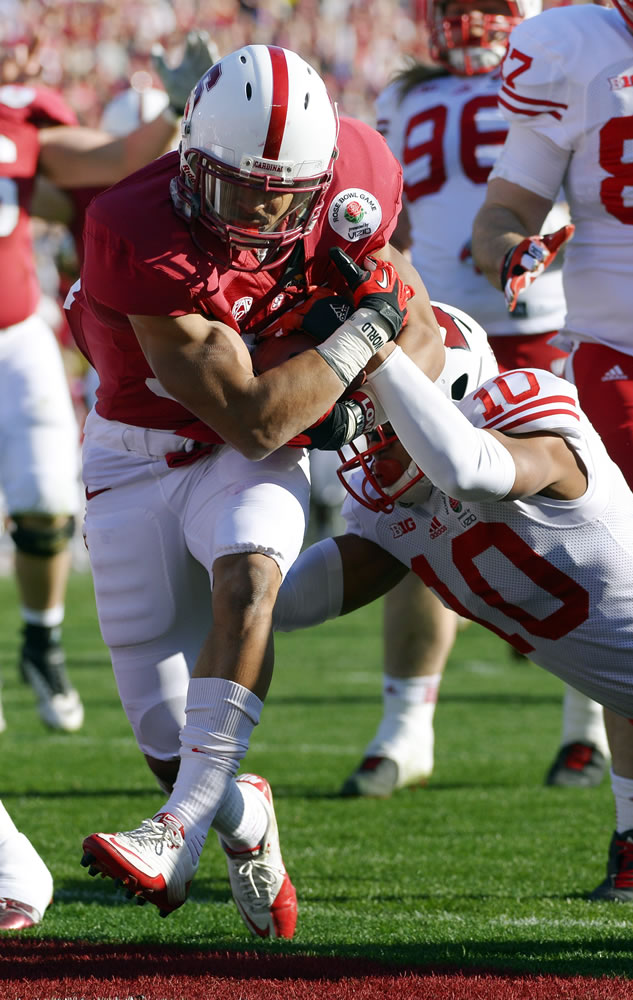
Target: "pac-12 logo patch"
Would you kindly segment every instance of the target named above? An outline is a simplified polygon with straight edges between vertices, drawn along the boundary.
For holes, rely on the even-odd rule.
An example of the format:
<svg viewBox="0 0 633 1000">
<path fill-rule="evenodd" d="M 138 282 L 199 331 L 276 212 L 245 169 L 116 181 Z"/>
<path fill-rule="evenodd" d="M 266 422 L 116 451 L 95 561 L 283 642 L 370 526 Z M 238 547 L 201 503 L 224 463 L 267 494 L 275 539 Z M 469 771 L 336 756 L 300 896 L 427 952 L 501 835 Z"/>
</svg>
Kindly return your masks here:
<svg viewBox="0 0 633 1000">
<path fill-rule="evenodd" d="M 234 304 L 231 311 L 232 315 L 236 322 L 239 322 L 250 310 L 253 303 L 253 298 L 250 296 L 246 296 L 237 300 Z"/>
<path fill-rule="evenodd" d="M 382 220 L 382 211 L 381 206 L 376 197 L 366 190 L 358 188 L 350 188 L 336 194 L 331 201 L 328 210 L 328 220 L 333 230 L 347 241 L 352 242 L 364 239 L 377 231 Z"/>
</svg>

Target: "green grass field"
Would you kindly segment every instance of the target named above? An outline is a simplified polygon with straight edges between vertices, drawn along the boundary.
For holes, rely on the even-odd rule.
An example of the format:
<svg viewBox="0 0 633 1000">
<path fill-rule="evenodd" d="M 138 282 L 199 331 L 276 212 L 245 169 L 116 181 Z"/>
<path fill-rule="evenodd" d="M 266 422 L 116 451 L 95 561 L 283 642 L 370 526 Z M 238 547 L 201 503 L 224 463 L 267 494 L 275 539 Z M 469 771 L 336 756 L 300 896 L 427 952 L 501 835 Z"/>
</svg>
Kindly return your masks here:
<svg viewBox="0 0 633 1000">
<path fill-rule="evenodd" d="M 633 907 L 590 904 L 582 897 L 601 880 L 614 819 L 608 780 L 597 790 L 545 789 L 542 779 L 558 743 L 562 684 L 539 668 L 515 661 L 502 641 L 473 625 L 460 635 L 445 678 L 436 717 L 436 769 L 428 788 L 401 792 L 387 802 L 338 799 L 339 785 L 356 763 L 380 715 L 381 657 L 381 609 L 379 604 L 313 631 L 278 637 L 276 676 L 244 769 L 264 773 L 273 785 L 286 863 L 301 899 L 298 931 L 292 943 L 261 943 L 248 936 L 231 901 L 222 854 L 212 833 L 187 905 L 163 920 L 154 907 L 125 902 L 110 880 L 91 879 L 80 864 L 82 838 L 95 830 L 131 829 L 164 802 L 135 746 L 117 697 L 107 654 L 98 634 L 90 577 L 76 574 L 71 580 L 65 636 L 71 674 L 84 699 L 87 719 L 82 733 L 69 735 L 47 732 L 35 714 L 32 691 L 17 678 L 17 607 L 12 580 L 0 580 L 0 650 L 7 731 L 2 737 L 1 798 L 47 861 L 55 879 L 55 903 L 33 937 L 125 943 L 168 943 L 188 948 L 370 957 L 398 965 L 475 966 L 538 973 L 631 976 L 633 968 Z"/>
</svg>

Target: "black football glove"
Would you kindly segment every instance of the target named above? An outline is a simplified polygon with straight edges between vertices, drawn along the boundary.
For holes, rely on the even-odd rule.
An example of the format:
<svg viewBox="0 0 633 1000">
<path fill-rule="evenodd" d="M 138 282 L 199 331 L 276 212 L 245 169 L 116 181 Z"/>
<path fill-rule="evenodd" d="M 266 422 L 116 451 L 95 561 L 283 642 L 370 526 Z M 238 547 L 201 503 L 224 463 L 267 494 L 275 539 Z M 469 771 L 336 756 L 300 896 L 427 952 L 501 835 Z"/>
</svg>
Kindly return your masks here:
<svg viewBox="0 0 633 1000">
<path fill-rule="evenodd" d="M 327 451 L 336 451 L 364 433 L 373 429 L 376 421 L 376 404 L 373 398 L 361 388 L 344 399 L 338 400 L 329 411 L 309 428 L 287 443 L 292 447 L 304 447 L 310 450 L 317 449 Z"/>
<path fill-rule="evenodd" d="M 353 294 L 355 308 L 371 308 L 385 320 L 393 331 L 391 339 L 397 336 L 407 319 L 406 303 L 414 294 L 413 289 L 402 282 L 394 266 L 390 263 L 374 257 L 367 257 L 364 259 L 375 267 L 371 270 L 362 268 L 346 253 L 340 247 L 332 247 L 329 251 L 330 258 L 342 275 Z"/>
<path fill-rule="evenodd" d="M 165 51 L 161 43 L 155 43 L 151 53 L 153 67 L 161 79 L 169 98 L 169 105 L 176 116 L 182 116 L 190 93 L 198 81 L 219 58 L 218 48 L 207 32 L 200 30 L 193 30 L 186 37 L 185 47 L 178 65 L 171 67 L 167 64 Z"/>
</svg>

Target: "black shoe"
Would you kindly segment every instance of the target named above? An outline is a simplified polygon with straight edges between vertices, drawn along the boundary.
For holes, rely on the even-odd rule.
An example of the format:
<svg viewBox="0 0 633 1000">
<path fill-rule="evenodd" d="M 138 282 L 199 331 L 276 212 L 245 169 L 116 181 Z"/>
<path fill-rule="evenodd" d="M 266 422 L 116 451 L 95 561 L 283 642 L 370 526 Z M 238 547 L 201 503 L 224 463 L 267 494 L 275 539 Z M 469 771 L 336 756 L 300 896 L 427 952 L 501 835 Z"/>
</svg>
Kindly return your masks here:
<svg viewBox="0 0 633 1000">
<path fill-rule="evenodd" d="M 580 787 L 584 788 L 597 786 L 601 783 L 607 770 L 608 762 L 604 755 L 594 745 L 581 742 L 574 742 L 561 747 L 545 778 L 545 785 L 563 787 Z"/>
<path fill-rule="evenodd" d="M 25 642 L 22 648 L 19 667 L 21 675 L 31 686 L 37 696 L 37 710 L 43 722 L 52 728 L 72 732 L 79 730 L 83 724 L 84 711 L 78 692 L 74 689 L 66 672 L 65 657 L 62 647 L 58 645 L 50 645 L 44 648 L 35 648 Z"/>
<path fill-rule="evenodd" d="M 610 844 L 606 878 L 588 897 L 590 901 L 603 902 L 607 901 L 628 903 L 633 902 L 633 828 L 622 833 L 614 832 Z"/>
</svg>

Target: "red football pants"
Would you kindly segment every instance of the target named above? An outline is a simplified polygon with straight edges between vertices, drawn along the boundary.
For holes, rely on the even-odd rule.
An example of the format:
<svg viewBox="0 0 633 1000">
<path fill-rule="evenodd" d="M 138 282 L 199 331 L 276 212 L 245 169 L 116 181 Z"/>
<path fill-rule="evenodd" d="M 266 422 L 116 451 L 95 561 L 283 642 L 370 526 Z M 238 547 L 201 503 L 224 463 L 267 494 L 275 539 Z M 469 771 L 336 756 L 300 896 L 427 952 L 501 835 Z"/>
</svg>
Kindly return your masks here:
<svg viewBox="0 0 633 1000">
<path fill-rule="evenodd" d="M 501 371 L 506 371 L 518 368 L 538 368 L 548 370 L 560 375 L 567 354 L 550 344 L 549 340 L 556 335 L 556 330 L 541 334 L 520 336 L 514 335 L 489 335 L 489 341 Z"/>
<path fill-rule="evenodd" d="M 612 460 L 619 466 L 629 486 L 633 489 L 633 357 L 599 344 L 581 342 L 570 357 L 565 376 L 577 386 L 580 405 L 601 437 Z"/>
</svg>

